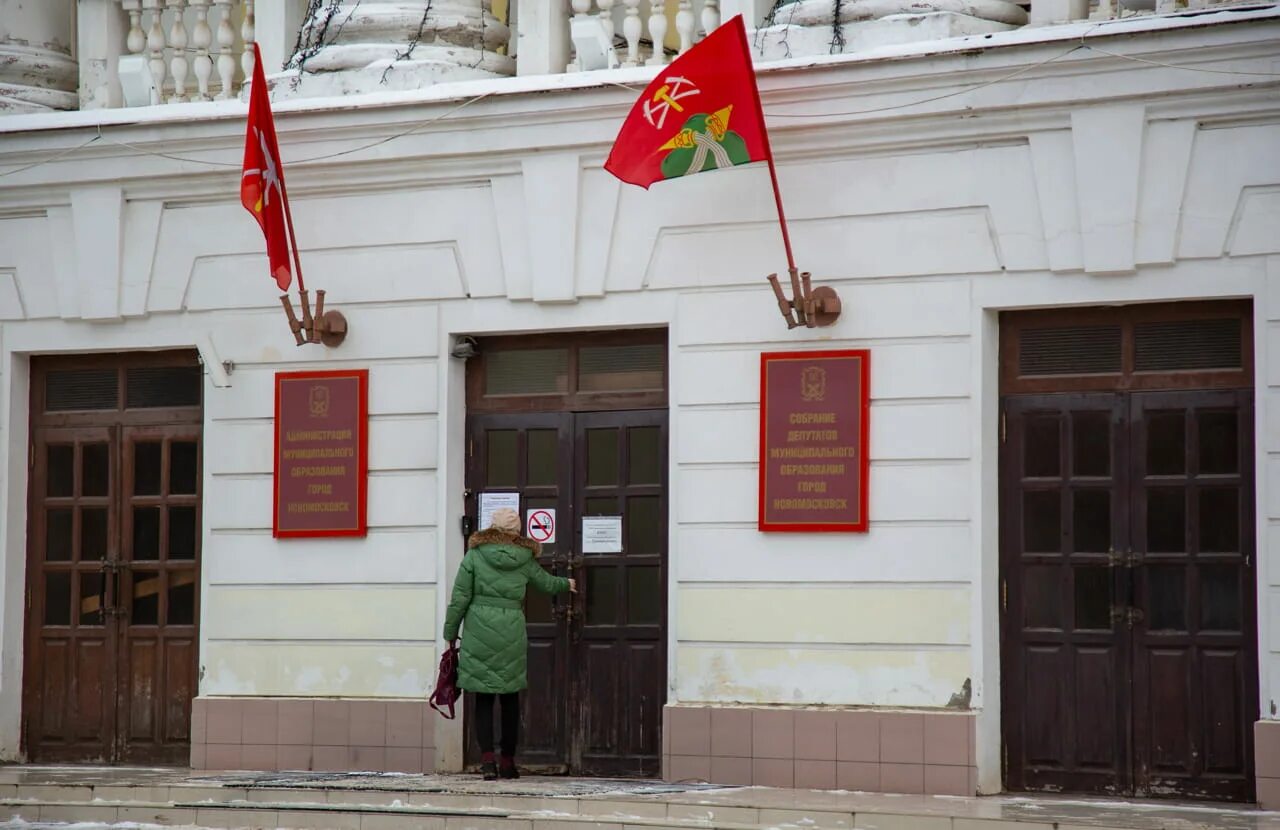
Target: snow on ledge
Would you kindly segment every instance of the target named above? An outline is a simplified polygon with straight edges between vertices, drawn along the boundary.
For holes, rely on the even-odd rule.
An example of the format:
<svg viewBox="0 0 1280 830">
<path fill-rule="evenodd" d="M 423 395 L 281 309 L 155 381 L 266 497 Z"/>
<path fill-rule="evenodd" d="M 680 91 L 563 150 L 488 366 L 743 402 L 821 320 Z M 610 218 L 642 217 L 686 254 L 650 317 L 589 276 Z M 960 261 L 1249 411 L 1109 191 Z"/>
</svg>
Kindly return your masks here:
<svg viewBox="0 0 1280 830">
<path fill-rule="evenodd" d="M 1005 47 L 1044 44 L 1193 29 L 1235 23 L 1280 21 L 1280 5 L 1270 4 L 1189 11 L 1165 15 L 1149 15 L 1104 21 L 1085 21 L 1045 26 L 1027 26 L 1011 31 L 884 46 L 856 53 L 798 57 L 761 63 L 756 69 L 763 78 L 791 69 L 821 68 L 939 56 Z M 444 83 L 418 90 L 373 93 L 327 98 L 301 98 L 272 102 L 275 114 L 332 112 L 460 101 L 481 96 L 490 97 L 632 86 L 638 92 L 662 70 L 654 67 L 638 67 L 590 72 L 525 76 Z M 0 116 L 0 135 L 47 130 L 77 129 L 127 125 L 153 125 L 245 118 L 248 103 L 236 100 L 120 108 Z"/>
</svg>

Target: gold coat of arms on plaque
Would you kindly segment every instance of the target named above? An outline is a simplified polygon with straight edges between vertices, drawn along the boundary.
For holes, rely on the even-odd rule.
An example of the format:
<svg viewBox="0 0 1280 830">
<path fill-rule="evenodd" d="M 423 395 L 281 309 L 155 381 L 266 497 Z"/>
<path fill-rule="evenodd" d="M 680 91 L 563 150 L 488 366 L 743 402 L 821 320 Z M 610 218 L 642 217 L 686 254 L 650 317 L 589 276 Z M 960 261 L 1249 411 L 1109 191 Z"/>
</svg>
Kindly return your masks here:
<svg viewBox="0 0 1280 830">
<path fill-rule="evenodd" d="M 330 401 L 330 391 L 328 386 L 324 385 L 315 385 L 310 388 L 309 393 L 309 413 L 312 418 L 327 418 L 329 415 Z"/>
<path fill-rule="evenodd" d="M 803 401 L 810 402 L 823 401 L 826 393 L 826 370 L 818 366 L 805 367 L 801 374 L 801 395 Z"/>
</svg>

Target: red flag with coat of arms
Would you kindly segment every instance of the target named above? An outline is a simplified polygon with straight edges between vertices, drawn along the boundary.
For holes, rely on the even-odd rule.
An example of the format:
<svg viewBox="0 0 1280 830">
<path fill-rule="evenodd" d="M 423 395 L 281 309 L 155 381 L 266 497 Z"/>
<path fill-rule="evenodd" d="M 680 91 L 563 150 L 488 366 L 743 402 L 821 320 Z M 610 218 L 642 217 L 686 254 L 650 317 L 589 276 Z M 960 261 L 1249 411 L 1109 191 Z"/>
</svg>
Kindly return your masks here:
<svg viewBox="0 0 1280 830">
<path fill-rule="evenodd" d="M 287 291 L 293 279 L 289 261 L 289 243 L 286 231 L 285 183 L 259 47 L 254 42 L 254 62 L 241 186 L 241 200 L 244 207 L 254 215 L 262 229 L 265 239 L 271 274 L 281 291 Z"/>
<path fill-rule="evenodd" d="M 647 188 L 656 181 L 770 159 L 770 150 L 742 16 L 738 15 L 711 33 L 661 71 L 632 108 L 620 131 L 604 168 L 623 181 Z"/>
</svg>

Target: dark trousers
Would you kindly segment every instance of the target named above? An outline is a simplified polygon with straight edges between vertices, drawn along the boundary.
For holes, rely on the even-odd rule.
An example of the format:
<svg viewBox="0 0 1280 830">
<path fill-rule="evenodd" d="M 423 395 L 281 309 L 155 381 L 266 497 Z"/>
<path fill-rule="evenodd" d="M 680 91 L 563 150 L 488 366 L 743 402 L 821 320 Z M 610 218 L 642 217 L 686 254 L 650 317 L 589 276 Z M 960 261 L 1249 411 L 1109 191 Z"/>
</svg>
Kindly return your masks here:
<svg viewBox="0 0 1280 830">
<path fill-rule="evenodd" d="M 475 719 L 477 735 L 482 752 L 492 752 L 495 746 L 494 731 L 494 703 L 496 697 L 501 709 L 501 755 L 508 758 L 513 758 L 518 744 L 520 721 L 519 694 L 515 692 L 504 694 L 477 693 Z"/>
</svg>

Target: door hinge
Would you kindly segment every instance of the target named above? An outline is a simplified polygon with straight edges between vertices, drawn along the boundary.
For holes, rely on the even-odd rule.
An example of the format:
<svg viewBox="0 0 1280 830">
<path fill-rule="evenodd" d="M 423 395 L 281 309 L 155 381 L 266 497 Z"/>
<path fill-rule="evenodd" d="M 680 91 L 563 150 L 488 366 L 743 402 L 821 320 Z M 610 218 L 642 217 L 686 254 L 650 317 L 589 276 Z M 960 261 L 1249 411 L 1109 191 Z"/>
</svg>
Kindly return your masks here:
<svg viewBox="0 0 1280 830">
<path fill-rule="evenodd" d="M 1002 578 L 1001 583 L 1001 604 L 1002 610 L 1007 611 L 1007 578 Z"/>
<path fill-rule="evenodd" d="M 474 439 L 468 439 L 467 450 L 467 455 L 469 458 L 473 456 L 474 450 Z"/>
<path fill-rule="evenodd" d="M 1007 436 L 1007 418 L 1006 413 L 1002 411 L 1000 415 L 1000 439 L 1001 443 L 1005 443 Z"/>
</svg>

